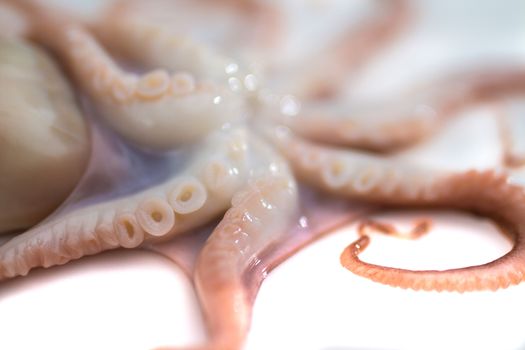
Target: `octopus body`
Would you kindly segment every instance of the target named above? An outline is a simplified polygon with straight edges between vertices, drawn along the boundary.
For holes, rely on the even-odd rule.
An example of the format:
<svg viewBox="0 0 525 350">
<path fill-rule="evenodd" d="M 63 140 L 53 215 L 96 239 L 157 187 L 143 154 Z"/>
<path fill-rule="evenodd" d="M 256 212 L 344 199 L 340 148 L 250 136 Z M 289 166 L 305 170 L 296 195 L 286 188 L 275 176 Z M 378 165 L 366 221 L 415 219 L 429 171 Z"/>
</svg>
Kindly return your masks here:
<svg viewBox="0 0 525 350">
<path fill-rule="evenodd" d="M 358 257 L 371 241 L 366 233 L 342 251 L 341 264 L 355 274 L 388 285 L 419 290 L 456 291 L 495 290 L 521 283 L 525 278 L 525 188 L 517 182 L 525 157 L 522 121 L 525 67 L 518 65 L 481 67 L 446 75 L 385 101 L 347 101 L 343 94 L 344 82 L 405 28 L 412 12 L 409 1 L 391 0 L 354 26 L 345 23 L 337 38 L 304 60 L 280 54 L 290 15 L 282 5 L 256 1 L 115 1 L 94 21 L 87 22 L 34 0 L 1 2 L 18 28 L 0 40 L 0 84 L 10 87 L 13 98 L 0 98 L 1 123 L 17 118 L 38 120 L 29 129 L 45 148 L 45 152 L 30 142 L 16 142 L 24 132 L 16 122 L 6 122 L 0 131 L 0 164 L 6 171 L 0 183 L 0 233 L 19 233 L 0 247 L 0 281 L 26 275 L 36 268 L 47 268 L 116 248 L 141 248 L 162 254 L 182 267 L 194 284 L 208 331 L 208 340 L 197 349 L 241 349 L 250 328 L 252 307 L 258 288 L 268 271 L 307 244 L 377 206 L 450 208 L 480 214 L 496 220 L 514 242 L 510 252 L 488 264 L 441 271 L 413 271 L 367 263 Z M 412 161 L 406 149 L 429 137 L 463 111 L 481 103 L 494 106 L 503 139 L 504 157 L 502 164 L 492 169 L 459 171 Z M 48 199 L 30 211 L 28 201 L 43 192 L 41 181 Z M 41 174 L 34 184 L 23 176 L 32 171 Z M 320 62 L 326 70 L 311 70 L 312 62 Z M 388 226 L 375 225 L 376 230 L 393 232 Z M 416 236 L 429 228 L 425 224 L 414 231 Z M 66 83 L 66 77 L 76 84 L 76 90 Z M 204 23 L 213 29 L 200 31 Z M 37 43 L 54 55 L 35 47 Z"/>
</svg>

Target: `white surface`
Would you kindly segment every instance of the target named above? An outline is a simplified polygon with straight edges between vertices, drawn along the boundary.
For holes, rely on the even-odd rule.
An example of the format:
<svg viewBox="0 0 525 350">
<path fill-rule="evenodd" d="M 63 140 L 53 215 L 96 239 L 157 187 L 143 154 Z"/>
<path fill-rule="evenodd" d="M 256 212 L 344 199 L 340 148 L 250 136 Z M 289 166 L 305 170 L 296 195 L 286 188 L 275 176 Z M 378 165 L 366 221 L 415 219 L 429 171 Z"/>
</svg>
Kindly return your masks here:
<svg viewBox="0 0 525 350">
<path fill-rule="evenodd" d="M 339 266 L 339 254 L 356 236 L 351 229 L 332 235 L 302 251 L 274 271 L 264 283 L 256 302 L 252 328 L 246 349 L 502 349 L 525 349 L 525 336 L 522 317 L 525 312 L 525 284 L 502 291 L 464 294 L 412 292 L 386 287 L 355 276 Z M 181 345 L 202 342 L 205 337 L 199 309 L 189 283 L 175 267 L 162 258 L 139 252 L 105 254 L 61 267 L 33 273 L 30 277 L 0 286 L 0 349 L 13 350 L 54 349 L 116 349 L 143 350 L 162 344 Z M 421 1 L 420 6 L 425 12 L 428 25 L 421 30 L 429 35 L 416 34 L 372 63 L 354 94 L 365 96 L 391 92 L 458 59 L 469 61 L 488 52 L 490 57 L 512 56 L 515 60 L 525 57 L 524 1 L 484 2 L 469 1 L 453 6 L 457 1 Z M 444 212 L 431 214 L 436 226 L 429 235 L 416 242 L 374 236 L 369 249 L 362 259 L 394 266 L 443 268 L 487 261 L 500 255 L 509 247 L 486 221 L 475 220 L 468 215 Z M 487 110 L 481 110 L 455 123 L 472 123 L 466 127 L 444 131 L 444 135 L 414 151 L 419 159 L 446 164 L 453 158 L 456 165 L 486 167 L 497 160 L 499 152 L 496 134 L 489 117 L 481 116 L 479 124 L 474 120 Z M 418 213 L 398 214 L 388 217 L 388 222 L 395 223 L 430 215 Z M 461 53 L 464 46 L 472 48 L 470 53 Z M 428 149 L 432 149 L 432 156 L 424 157 Z"/>
<path fill-rule="evenodd" d="M 525 349 L 525 336 L 519 316 L 525 311 L 525 284 L 497 292 L 455 293 L 417 292 L 392 288 L 358 277 L 341 267 L 339 257 L 343 249 L 358 237 L 353 229 L 348 229 L 332 235 L 305 249 L 273 272 L 263 285 L 256 303 L 253 329 L 249 341 L 249 349 L 431 349 Z M 362 260 L 396 267 L 422 269 L 434 268 L 441 269 L 465 266 L 487 262 L 507 251 L 511 247 L 488 222 L 477 220 L 467 215 L 449 212 L 391 213 L 375 217 L 385 222 L 401 224 L 400 228 L 408 229 L 412 220 L 420 218 L 432 218 L 435 226 L 428 235 L 417 241 L 409 241 L 373 234 L 371 245 L 362 255 Z"/>
<path fill-rule="evenodd" d="M 201 316 L 190 283 L 178 269 L 159 256 L 139 251 L 131 252 L 121 251 L 83 259 L 66 266 L 44 271 L 35 271 L 29 278 L 21 279 L 2 285 L 0 289 L 0 349 L 13 350 L 51 349 L 55 350 L 76 349 L 80 350 L 111 349 L 147 350 L 165 344 L 189 345 L 204 339 Z"/>
</svg>

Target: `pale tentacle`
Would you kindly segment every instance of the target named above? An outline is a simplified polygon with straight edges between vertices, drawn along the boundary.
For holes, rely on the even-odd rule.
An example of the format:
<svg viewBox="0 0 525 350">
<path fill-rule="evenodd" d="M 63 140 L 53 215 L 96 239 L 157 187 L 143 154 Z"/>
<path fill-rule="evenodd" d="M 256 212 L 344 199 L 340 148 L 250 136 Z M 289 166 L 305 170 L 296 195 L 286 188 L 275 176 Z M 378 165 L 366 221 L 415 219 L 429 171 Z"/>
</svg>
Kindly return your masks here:
<svg viewBox="0 0 525 350">
<path fill-rule="evenodd" d="M 257 286 L 249 286 L 244 279 L 244 274 L 257 260 L 265 249 L 278 242 L 293 227 L 297 220 L 298 200 L 297 187 L 286 163 L 273 149 L 255 135 L 250 135 L 251 148 L 250 178 L 231 200 L 231 207 L 205 243 L 198 257 L 195 268 L 194 280 L 209 330 L 209 341 L 204 345 L 190 348 L 205 349 L 236 349 L 242 347 L 251 319 L 251 309 Z"/>
<path fill-rule="evenodd" d="M 230 88 L 233 92 L 252 92 L 258 89 L 260 78 L 251 70 L 236 61 L 240 53 L 229 49 L 227 54 L 220 52 L 207 43 L 192 35 L 192 28 L 174 27 L 172 22 L 178 25 L 178 17 L 188 7 L 212 7 L 207 11 L 213 11 L 213 7 L 218 7 L 218 17 L 222 11 L 239 12 L 248 27 L 257 27 L 258 18 L 262 17 L 259 36 L 267 32 L 273 33 L 278 28 L 275 11 L 271 5 L 251 1 L 245 2 L 231 1 L 209 2 L 169 2 L 156 0 L 152 2 L 136 1 L 117 1 L 93 27 L 97 34 L 105 44 L 123 56 L 145 65 L 155 66 L 170 70 L 179 70 L 188 71 L 199 79 L 208 79 Z M 195 18 L 191 25 L 203 26 L 207 25 L 204 18 Z M 261 39 L 254 37 L 251 41 L 259 43 Z M 169 22 L 164 18 L 156 17 L 167 17 L 173 20 Z"/>
<path fill-rule="evenodd" d="M 2 92 L 0 98 L 0 234 L 8 231 L 21 230 L 35 225 L 59 206 L 74 188 L 84 172 L 89 158 L 90 142 L 87 125 L 80 111 L 71 88 L 59 68 L 44 51 L 18 38 L 4 38 L 0 37 L 0 84 Z M 34 180 L 38 173 L 38 181 Z"/>
<path fill-rule="evenodd" d="M 501 107 L 499 117 L 500 126 L 505 155 L 505 164 L 511 167 L 522 167 L 525 163 L 525 99 L 522 97 L 509 100 L 505 100 L 501 102 Z"/>
<path fill-rule="evenodd" d="M 192 229 L 212 219 L 228 208 L 231 197 L 245 182 L 248 176 L 250 158 L 247 153 L 248 148 L 246 134 L 243 130 L 235 130 L 228 132 L 217 132 L 211 135 L 200 150 L 179 174 L 164 183 L 129 196 L 76 210 L 54 219 L 12 239 L 0 248 L 0 280 L 26 274 L 34 267 L 48 267 L 117 247 L 133 248 L 146 242 L 162 241 Z M 209 170 L 210 163 L 224 167 L 218 172 Z"/>
<path fill-rule="evenodd" d="M 320 102 L 296 101 L 296 109 L 284 104 L 267 103 L 265 114 L 288 126 L 294 131 L 312 140 L 338 145 L 351 146 L 377 151 L 388 151 L 411 144 L 428 136 L 459 110 L 474 103 L 494 99 L 509 93 L 525 93 L 525 70 L 520 68 L 501 70 L 486 70 L 453 75 L 430 84 L 414 93 L 393 101 L 384 101 L 373 104 L 360 104 L 356 101 L 338 101 Z"/>
<path fill-rule="evenodd" d="M 232 349 L 241 347 L 248 330 L 251 317 L 251 300 L 242 279 L 242 275 L 250 265 L 256 263 L 258 254 L 272 243 L 276 242 L 289 228 L 297 206 L 296 189 L 292 179 L 286 176 L 271 176 L 253 182 L 244 191 L 237 194 L 232 201 L 232 207 L 210 237 L 201 252 L 196 266 L 195 281 L 207 321 L 210 337 L 210 345 L 204 348 L 219 349 Z"/>
<path fill-rule="evenodd" d="M 399 160 L 394 157 L 385 157 L 362 151 L 341 150 L 311 143 L 296 136 L 287 127 L 277 127 L 267 133 L 288 160 L 298 178 L 329 193 L 381 203 L 390 202 L 401 203 L 405 201 L 411 201 L 415 198 L 422 195 L 431 198 L 436 194 L 433 188 L 433 180 L 443 175 L 438 169 L 425 169 Z"/>
<path fill-rule="evenodd" d="M 53 13 L 55 10 L 44 8 L 32 0 L 15 1 L 32 19 L 32 35 L 35 39 L 52 48 L 65 60 L 78 81 L 89 94 L 101 112 L 107 123 L 115 130 L 129 140 L 145 148 L 158 149 L 170 149 L 178 145 L 192 141 L 221 126 L 226 123 L 242 119 L 244 115 L 244 101 L 225 87 L 197 80 L 192 75 L 175 72 L 172 76 L 166 70 L 156 70 L 140 75 L 124 72 L 103 49 L 87 30 L 77 24 Z"/>
</svg>

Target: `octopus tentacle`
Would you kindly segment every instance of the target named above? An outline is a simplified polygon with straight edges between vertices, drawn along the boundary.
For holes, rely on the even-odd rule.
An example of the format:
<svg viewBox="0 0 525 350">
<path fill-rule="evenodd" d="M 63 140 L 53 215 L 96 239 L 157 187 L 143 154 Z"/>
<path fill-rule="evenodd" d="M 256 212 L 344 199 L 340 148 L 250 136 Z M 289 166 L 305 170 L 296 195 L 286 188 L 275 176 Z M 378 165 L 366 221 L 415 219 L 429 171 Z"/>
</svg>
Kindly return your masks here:
<svg viewBox="0 0 525 350">
<path fill-rule="evenodd" d="M 330 207 L 307 191 L 301 193 L 301 212 L 298 216 L 298 189 L 287 163 L 302 180 L 335 195 L 392 205 L 449 207 L 479 212 L 500 221 L 514 236 L 514 246 L 508 254 L 488 264 L 444 271 L 412 271 L 379 266 L 361 261 L 357 255 L 369 243 L 365 235 L 344 251 L 341 262 L 357 274 L 391 285 L 405 288 L 462 291 L 502 288 L 525 280 L 525 189 L 512 184 L 509 177 L 492 172 L 472 172 L 456 175 L 444 170 L 422 168 L 393 155 L 381 156 L 361 151 L 343 150 L 316 145 L 310 140 L 382 151 L 422 138 L 447 117 L 470 102 L 525 90 L 525 72 L 518 70 L 462 77 L 439 84 L 441 92 L 424 90 L 418 101 L 424 108 L 415 108 L 413 96 L 405 107 L 384 113 L 374 107 L 368 112 L 356 115 L 327 108 L 345 80 L 345 76 L 400 30 L 408 15 L 408 0 L 388 0 L 384 15 L 351 32 L 282 78 L 294 81 L 281 87 L 308 99 L 302 103 L 290 94 L 267 106 L 253 71 L 226 57 L 240 49 L 235 45 L 225 56 L 199 43 L 199 33 L 183 30 L 175 33 L 134 11 L 151 2 L 133 1 L 138 7 L 122 1 L 93 27 L 108 49 L 116 48 L 123 56 L 155 70 L 142 74 L 128 73 L 98 42 L 88 29 L 31 0 L 10 0 L 32 21 L 29 29 L 15 30 L 15 35 L 25 34 L 55 50 L 106 118 L 106 123 L 130 142 L 144 148 L 162 151 L 199 140 L 180 152 L 145 152 L 115 141 L 115 151 L 92 161 L 86 176 L 61 209 L 47 221 L 0 246 L 0 281 L 29 273 L 32 268 L 53 266 L 109 249 L 141 247 L 158 251 L 180 263 L 188 274 L 192 273 L 209 331 L 209 341 L 200 349 L 241 349 L 250 325 L 253 300 L 259 283 L 268 271 L 299 247 L 342 222 L 349 207 L 354 215 L 370 208 L 332 202 Z M 267 16 L 260 23 L 274 23 L 276 7 L 257 0 L 179 1 L 179 6 L 221 6 L 241 9 L 241 13 Z M 265 134 L 289 161 L 285 162 L 265 140 L 250 132 L 269 120 L 259 117 L 259 108 L 286 126 L 271 129 Z M 198 234 L 195 229 L 227 212 L 205 243 L 210 226 Z M 92 155 L 100 155 L 113 132 L 99 144 L 92 132 Z M 261 28 L 260 35 L 274 40 L 280 28 Z M 523 152 L 516 141 L 506 146 L 511 158 Z M 190 232 L 198 239 L 179 243 L 180 234 Z M 410 235 L 423 234 L 429 225 L 423 221 Z M 294 250 L 283 244 L 298 236 Z M 137 176 L 123 174 L 134 172 L 136 166 L 145 168 Z M 101 205 L 96 192 L 109 194 Z M 393 228 L 374 224 L 381 230 L 393 234 Z M 149 181 L 142 175 L 162 170 Z M 242 120 L 247 110 L 255 118 Z M 178 249 L 165 248 L 168 240 Z M 312 62 L 323 69 L 311 70 Z M 249 129 L 236 128 L 238 121 Z M 252 35 L 239 32 L 239 38 Z M 507 140 L 520 137 L 507 134 Z M 306 138 L 294 137 L 293 131 Z"/>
<path fill-rule="evenodd" d="M 432 223 L 429 219 L 420 219 L 414 223 L 413 227 L 410 231 L 406 232 L 400 232 L 392 225 L 387 223 L 379 222 L 371 220 L 365 220 L 361 222 L 358 227 L 358 233 L 360 237 L 367 236 L 369 231 L 373 231 L 378 232 L 383 234 L 400 238 L 413 240 L 418 238 L 427 233 L 431 229 Z M 366 242 L 366 238 L 365 240 L 360 242 Z"/>
<path fill-rule="evenodd" d="M 235 194 L 231 201 L 231 207 L 209 237 L 197 258 L 194 269 L 194 281 L 208 327 L 210 339 L 206 345 L 194 347 L 200 349 L 236 349 L 241 347 L 248 331 L 251 318 L 251 305 L 257 291 L 243 279 L 246 271 L 254 264 L 267 248 L 283 239 L 287 231 L 295 224 L 298 207 L 298 199 L 297 186 L 285 161 L 269 146 L 255 135 L 251 135 L 253 157 L 249 179 Z M 165 254 L 167 250 L 160 250 L 158 246 L 153 248 Z"/>
<path fill-rule="evenodd" d="M 247 179 L 249 158 L 245 153 L 243 145 L 247 142 L 243 131 L 233 131 L 229 133 L 221 132 L 211 135 L 202 149 L 180 173 L 164 183 L 129 196 L 76 210 L 34 228 L 14 238 L 0 247 L 0 280 L 26 274 L 33 268 L 59 265 L 80 257 L 119 247 L 132 248 L 148 242 L 165 240 L 196 227 L 212 219 L 227 209 L 232 196 Z M 225 184 L 218 189 L 216 184 Z M 216 171 L 217 166 L 224 167 Z"/>
<path fill-rule="evenodd" d="M 502 221 L 505 226 L 513 233 L 514 246 L 507 254 L 491 262 L 482 265 L 439 271 L 416 271 L 380 266 L 364 262 L 359 259 L 358 254 L 367 244 L 368 238 L 364 236 L 346 248 L 341 257 L 341 263 L 354 273 L 381 283 L 403 288 L 444 291 L 496 290 L 520 283 L 525 279 L 525 267 L 523 263 L 525 256 L 525 227 L 523 217 L 523 213 L 525 209 L 525 193 L 523 188 L 509 183 L 505 175 L 498 175 L 491 171 L 483 172 L 470 171 L 464 174 L 454 175 L 439 182 L 437 186 L 441 195 L 434 201 L 428 202 L 420 200 L 420 204 L 447 206 L 465 210 L 474 210 Z"/>
<path fill-rule="evenodd" d="M 349 150 L 341 150 L 318 145 L 307 141 L 296 136 L 286 127 L 278 127 L 268 133 L 279 149 L 288 160 L 298 178 L 314 186 L 328 192 L 349 197 L 384 203 L 392 201 L 398 203 L 405 201 L 409 202 L 415 198 L 421 196 L 432 198 L 435 194 L 433 180 L 442 176 L 441 171 L 434 169 L 425 169 L 405 162 L 401 162 L 394 157 L 383 157 L 368 152 Z"/>
<path fill-rule="evenodd" d="M 300 102 L 300 107 L 291 115 L 275 108 L 271 112 L 275 118 L 296 132 L 309 139 L 330 144 L 357 147 L 370 150 L 385 152 L 417 142 L 430 134 L 461 109 L 478 102 L 497 98 L 505 94 L 525 92 L 525 71 L 522 67 L 508 70 L 488 70 L 452 75 L 434 84 L 429 84 L 430 89 L 423 89 L 400 99 L 393 103 L 388 101 L 381 103 L 360 105 L 354 101 L 335 101 L 337 107 L 334 107 L 334 101 L 313 103 L 308 101 Z"/>
<path fill-rule="evenodd" d="M 119 133 L 132 142 L 144 148 L 161 150 L 170 149 L 183 143 L 193 141 L 228 122 L 239 120 L 243 117 L 244 104 L 241 98 L 232 93 L 227 88 L 207 82 L 196 80 L 192 75 L 176 72 L 171 76 L 168 71 L 157 69 L 141 75 L 124 72 L 106 52 L 89 32 L 79 25 L 53 14 L 51 9 L 44 8 L 31 0 L 14 2 L 25 11 L 32 20 L 32 35 L 35 39 L 52 48 L 66 61 L 79 82 L 90 95 L 108 124 Z"/>
<path fill-rule="evenodd" d="M 254 92 L 259 86 L 259 79 L 256 74 L 240 64 L 233 58 L 212 48 L 191 35 L 191 28 L 170 28 L 170 24 L 155 19 L 155 8 L 160 7 L 163 11 L 157 10 L 163 14 L 169 13 L 177 22 L 177 13 L 187 6 L 210 6 L 212 11 L 214 6 L 218 6 L 223 10 L 231 12 L 239 12 L 249 18 L 256 17 L 263 17 L 263 22 L 258 32 L 275 32 L 279 26 L 275 24 L 277 16 L 272 5 L 250 1 L 246 2 L 228 1 L 195 4 L 179 2 L 175 8 L 173 2 L 157 1 L 152 2 L 134 1 L 117 1 L 98 22 L 93 25 L 94 30 L 104 43 L 124 56 L 146 65 L 150 65 L 171 70 L 183 70 L 192 73 L 199 79 L 209 79 L 230 88 L 233 92 Z M 261 42 L 257 37 L 252 41 Z M 205 19 L 196 18 L 197 22 Z M 250 27 L 256 25 L 251 21 Z M 148 16 L 149 11 L 154 13 Z"/>
<path fill-rule="evenodd" d="M 316 186 L 338 195 L 353 198 L 359 198 L 383 204 L 393 205 L 445 207 L 478 212 L 501 221 L 515 232 L 514 247 L 508 254 L 487 264 L 443 271 L 416 271 L 392 268 L 366 263 L 358 259 L 358 254 L 368 243 L 366 235 L 346 249 L 341 258 L 343 265 L 355 273 L 385 284 L 414 289 L 460 291 L 479 290 L 504 288 L 523 281 L 525 274 L 525 246 L 523 214 L 525 210 L 525 191 L 522 187 L 511 184 L 506 174 L 498 174 L 493 171 L 482 172 L 472 171 L 461 174 L 452 174 L 400 164 L 392 165 L 389 160 L 358 152 L 340 151 L 310 144 L 293 137 L 289 132 L 281 130 L 280 135 L 274 138 L 282 142 L 279 146 L 292 165 L 297 176 Z"/>
<path fill-rule="evenodd" d="M 196 287 L 204 309 L 210 334 L 211 349 L 229 349 L 238 348 L 242 343 L 247 333 L 250 321 L 250 297 L 243 285 L 242 274 L 251 264 L 255 263 L 258 254 L 285 233 L 290 224 L 290 218 L 296 209 L 296 188 L 290 177 L 275 176 L 254 181 L 247 189 L 235 195 L 232 207 L 207 241 L 197 261 L 195 276 Z"/>
</svg>

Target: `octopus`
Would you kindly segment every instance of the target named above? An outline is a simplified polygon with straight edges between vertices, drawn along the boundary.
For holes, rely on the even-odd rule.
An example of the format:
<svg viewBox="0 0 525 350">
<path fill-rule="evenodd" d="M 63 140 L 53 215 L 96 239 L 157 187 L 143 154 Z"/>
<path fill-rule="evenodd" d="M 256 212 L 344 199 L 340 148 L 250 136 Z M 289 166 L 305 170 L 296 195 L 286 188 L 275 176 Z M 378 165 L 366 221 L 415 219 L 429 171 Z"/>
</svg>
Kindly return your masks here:
<svg viewBox="0 0 525 350">
<path fill-rule="evenodd" d="M 372 3 L 375 10 L 349 25 L 347 20 L 334 38 L 319 40 L 323 45 L 295 54 L 287 51 L 295 39 L 290 24 L 299 9 L 278 3 L 249 0 L 113 1 L 93 19 L 82 18 L 34 0 L 0 2 L 0 83 L 6 92 L 0 96 L 0 162 L 3 174 L 0 183 L 0 233 L 13 236 L 0 247 L 0 283 L 7 285 L 36 269 L 53 267 L 114 249 L 142 249 L 160 254 L 179 266 L 192 281 L 206 325 L 207 341 L 190 349 L 242 349 L 249 331 L 256 294 L 268 273 L 304 247 L 344 225 L 360 219 L 359 237 L 341 250 L 340 267 L 366 279 L 404 289 L 453 292 L 494 291 L 522 283 L 525 278 L 525 192 L 520 175 L 525 162 L 524 123 L 525 66 L 506 62 L 451 71 L 396 95 L 372 100 L 345 95 L 348 80 L 356 79 L 367 63 L 401 34 L 414 16 L 413 4 L 405 0 Z M 359 257 L 378 233 L 416 239 L 432 233 L 432 222 L 423 217 L 405 235 L 389 223 L 366 219 L 371 212 L 386 208 L 441 208 L 473 213 L 492 219 L 512 244 L 510 251 L 485 264 L 440 270 L 412 270 L 374 264 Z M 412 160 L 409 152 L 437 134 L 463 112 L 480 105 L 489 105 L 499 126 L 504 155 L 501 164 L 490 169 L 455 170 Z M 337 13 L 349 3 L 333 5 Z M 166 345 L 158 349 L 180 349 Z"/>
</svg>

